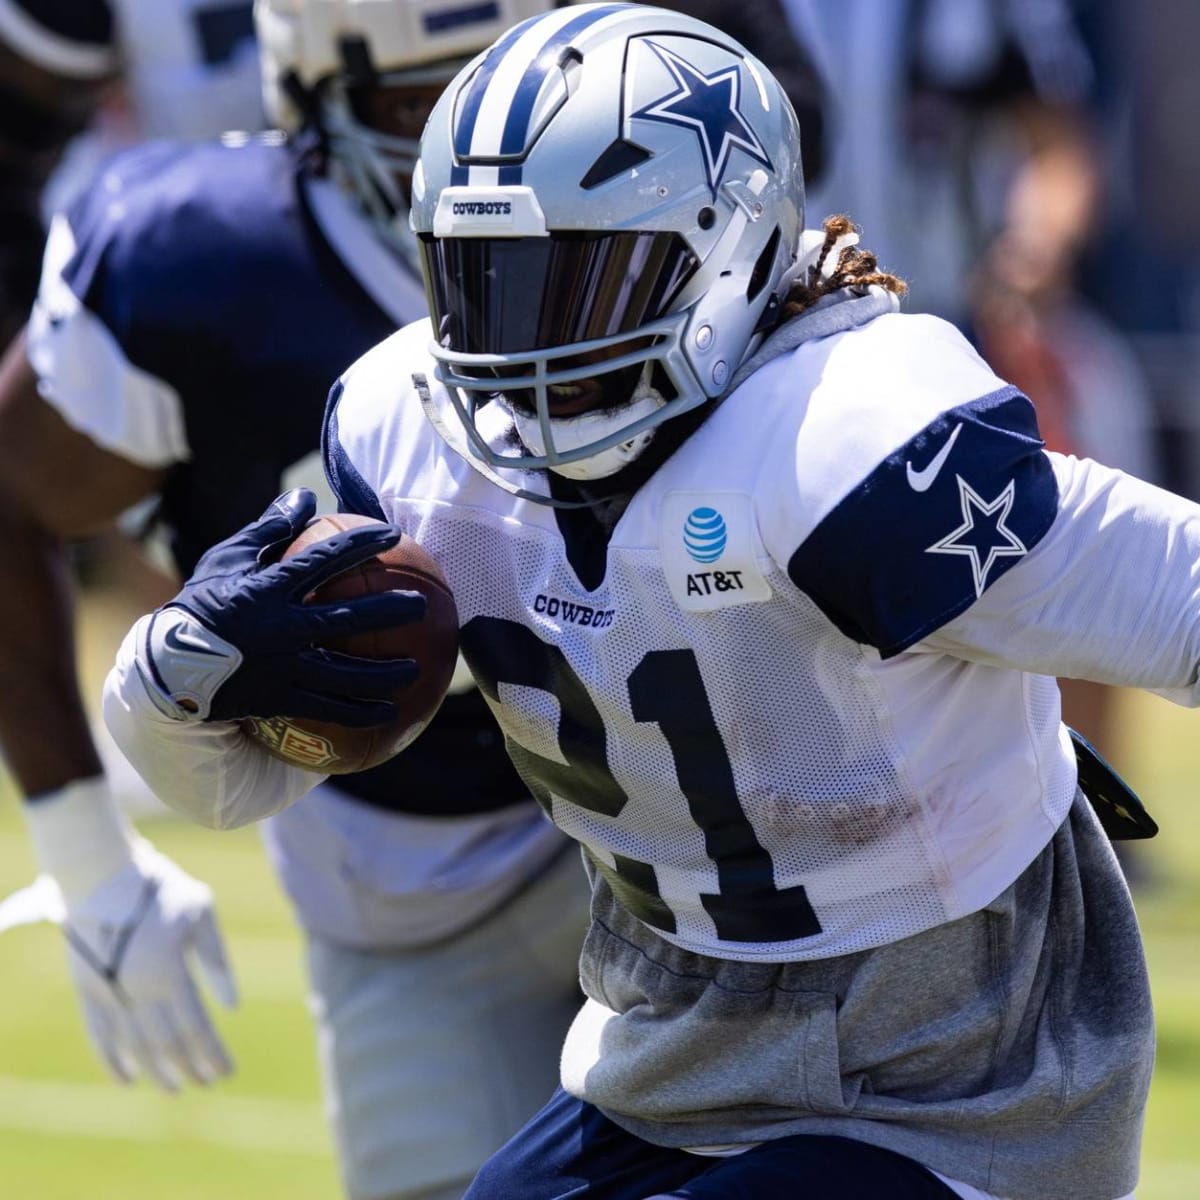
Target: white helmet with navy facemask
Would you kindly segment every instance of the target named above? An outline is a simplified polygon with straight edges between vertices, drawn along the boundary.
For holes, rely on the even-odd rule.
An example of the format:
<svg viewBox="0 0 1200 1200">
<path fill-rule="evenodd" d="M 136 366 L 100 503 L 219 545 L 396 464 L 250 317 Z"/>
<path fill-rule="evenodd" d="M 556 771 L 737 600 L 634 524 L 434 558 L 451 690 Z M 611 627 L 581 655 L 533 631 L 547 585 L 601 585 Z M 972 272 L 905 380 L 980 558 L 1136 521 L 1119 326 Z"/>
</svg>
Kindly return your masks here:
<svg viewBox="0 0 1200 1200">
<path fill-rule="evenodd" d="M 436 97 L 462 64 L 518 21 L 553 7 L 553 0 L 494 0 L 465 4 L 458 0 L 256 0 L 254 14 L 260 53 L 265 109 L 273 123 L 293 134 L 308 123 L 320 129 L 328 144 L 334 171 L 393 247 L 416 258 L 408 217 L 407 183 L 415 165 L 420 131 Z"/>
<path fill-rule="evenodd" d="M 736 41 L 692 17 L 639 5 L 597 4 L 558 9 L 512 30 L 455 78 L 429 120 L 414 181 L 413 224 L 419 236 L 434 324 L 437 373 L 467 431 L 469 453 L 492 468 L 545 469 L 576 479 L 603 479 L 639 457 L 659 425 L 720 395 L 787 288 L 803 223 L 803 189 L 796 118 L 777 82 Z M 493 433 L 498 410 L 515 424 L 520 446 Z"/>
</svg>

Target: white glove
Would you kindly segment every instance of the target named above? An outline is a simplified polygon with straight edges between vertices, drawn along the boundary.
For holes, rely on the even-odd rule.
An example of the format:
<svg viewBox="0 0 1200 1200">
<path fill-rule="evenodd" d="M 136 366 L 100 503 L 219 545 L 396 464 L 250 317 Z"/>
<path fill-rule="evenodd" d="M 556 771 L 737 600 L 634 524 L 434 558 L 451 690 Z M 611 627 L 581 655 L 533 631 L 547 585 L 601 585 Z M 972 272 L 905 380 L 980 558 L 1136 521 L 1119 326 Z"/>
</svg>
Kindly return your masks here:
<svg viewBox="0 0 1200 1200">
<path fill-rule="evenodd" d="M 236 1005 L 236 992 L 216 922 L 211 891 L 135 834 L 120 815 L 102 778 L 75 782 L 24 805 L 36 857 L 43 874 L 34 886 L 0 905 L 0 930 L 36 915 L 60 922 L 68 943 L 69 965 L 82 1005 L 86 1027 L 94 1049 L 116 1079 L 129 1083 L 141 1072 L 173 1093 L 187 1077 L 203 1085 L 231 1072 L 234 1066 L 211 1022 L 191 973 L 198 964 L 213 995 L 228 1008 Z"/>
</svg>

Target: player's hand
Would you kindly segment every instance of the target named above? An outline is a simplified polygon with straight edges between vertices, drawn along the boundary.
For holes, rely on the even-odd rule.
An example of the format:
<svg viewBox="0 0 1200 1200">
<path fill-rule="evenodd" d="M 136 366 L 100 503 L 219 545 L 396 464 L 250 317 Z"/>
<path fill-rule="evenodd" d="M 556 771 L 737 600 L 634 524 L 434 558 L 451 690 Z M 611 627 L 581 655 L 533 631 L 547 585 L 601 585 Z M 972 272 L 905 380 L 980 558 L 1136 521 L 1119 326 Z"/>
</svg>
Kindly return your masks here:
<svg viewBox="0 0 1200 1200">
<path fill-rule="evenodd" d="M 95 1051 L 116 1079 L 130 1083 L 141 1074 L 173 1093 L 187 1080 L 206 1085 L 231 1072 L 234 1065 L 210 1018 L 193 977 L 193 968 L 199 968 L 212 994 L 229 1009 L 237 1003 L 236 990 L 217 926 L 211 890 L 145 842 L 139 842 L 128 865 L 82 900 L 65 905 L 62 927 L 68 946 L 70 971 L 80 999 L 87 1031 Z"/>
<path fill-rule="evenodd" d="M 366 659 L 322 648 L 327 641 L 421 619 L 426 601 L 416 592 L 391 591 L 325 604 L 304 604 L 305 598 L 324 581 L 351 568 L 398 541 L 402 532 L 394 526 L 367 526 L 341 532 L 281 562 L 278 558 L 316 513 L 316 498 L 308 489 L 293 489 L 273 502 L 260 519 L 206 552 L 180 593 L 151 617 L 138 654 L 138 666 L 149 692 L 162 711 L 176 719 L 233 720 L 248 716 L 308 717 L 362 728 L 387 722 L 394 710 L 387 697 L 413 680 L 416 669 L 412 662 Z"/>
<path fill-rule="evenodd" d="M 97 1054 L 115 1077 L 128 1083 L 141 1074 L 174 1092 L 187 1079 L 206 1084 L 232 1071 L 232 1062 L 209 1017 L 193 976 L 198 968 L 213 995 L 228 1008 L 236 1004 L 236 992 L 216 922 L 211 891 L 135 834 L 115 803 L 103 776 L 72 781 L 54 792 L 32 797 L 23 807 L 36 859 L 42 872 L 35 884 L 0 902 L 0 930 L 44 918 L 60 925 L 67 941 L 70 973 L 80 998 L 87 1031 Z"/>
</svg>

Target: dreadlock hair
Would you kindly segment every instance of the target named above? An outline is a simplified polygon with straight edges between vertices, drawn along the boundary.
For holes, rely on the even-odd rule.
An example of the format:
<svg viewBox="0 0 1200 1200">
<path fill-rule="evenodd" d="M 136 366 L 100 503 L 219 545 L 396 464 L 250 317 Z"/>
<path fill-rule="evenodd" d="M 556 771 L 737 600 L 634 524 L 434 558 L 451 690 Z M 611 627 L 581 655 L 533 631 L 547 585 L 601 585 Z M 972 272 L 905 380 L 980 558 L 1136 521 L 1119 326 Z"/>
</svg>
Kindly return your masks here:
<svg viewBox="0 0 1200 1200">
<path fill-rule="evenodd" d="M 897 295 L 905 294 L 909 285 L 900 277 L 879 269 L 876 254 L 849 244 L 840 250 L 835 268 L 828 276 L 824 273 L 828 257 L 841 237 L 859 232 L 847 215 L 835 215 L 826 218 L 823 224 L 825 239 L 816 263 L 807 271 L 807 277 L 794 282 L 784 302 L 783 315 L 787 319 L 801 314 L 826 295 L 848 288 L 864 290 L 873 284 Z"/>
</svg>

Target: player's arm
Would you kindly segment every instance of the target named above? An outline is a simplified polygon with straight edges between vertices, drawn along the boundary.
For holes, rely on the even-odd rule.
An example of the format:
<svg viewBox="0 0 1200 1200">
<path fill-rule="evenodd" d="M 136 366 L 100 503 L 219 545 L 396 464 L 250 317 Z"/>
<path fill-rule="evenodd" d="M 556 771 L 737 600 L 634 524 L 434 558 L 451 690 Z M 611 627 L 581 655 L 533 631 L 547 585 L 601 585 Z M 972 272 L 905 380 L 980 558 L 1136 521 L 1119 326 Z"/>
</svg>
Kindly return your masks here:
<svg viewBox="0 0 1200 1200">
<path fill-rule="evenodd" d="M 1054 522 L 1037 545 L 966 610 L 925 639 L 923 646 L 969 659 L 1048 674 L 1150 689 L 1184 705 L 1200 705 L 1200 505 L 1090 460 L 1048 454 L 1059 496 Z"/>
<path fill-rule="evenodd" d="M 1188 703 L 1200 703 L 1200 506 L 1098 464 L 1045 452 L 1033 406 L 1023 394 L 996 378 L 950 326 L 927 317 L 901 317 L 859 335 L 874 353 L 871 363 L 858 357 L 845 392 L 810 408 L 791 470 L 805 502 L 793 508 L 786 499 L 763 518 L 772 550 L 794 581 L 847 636 L 888 658 L 906 652 L 932 651 L 1035 673 L 1156 689 Z"/>
<path fill-rule="evenodd" d="M 69 602 L 64 605 L 66 573 L 62 539 L 99 528 L 121 508 L 109 508 L 103 492 L 110 486 L 142 496 L 156 484 L 129 480 L 126 463 L 107 455 L 68 428 L 39 397 L 20 334 L 36 293 L 44 236 L 40 208 L 41 191 L 68 141 L 91 121 L 103 89 L 118 71 L 112 43 L 112 15 L 105 0 L 84 0 L 69 12 L 39 0 L 17 0 L 0 7 L 0 346 L 11 346 L 0 372 L 0 528 L 12 558 L 10 577 L 28 581 L 0 597 L 1 637 L 8 642 L 0 653 L 0 682 L 6 696 L 22 695 L 20 707 L 7 700 L 0 708 L 0 748 L 25 794 L 47 791 L 99 771 L 99 763 L 87 729 L 75 679 Z M 94 523 L 69 507 L 82 494 L 88 502 L 79 507 L 97 514 Z M 86 479 L 95 484 L 88 489 L 72 482 Z"/>
<path fill-rule="evenodd" d="M 165 470 L 142 467 L 104 449 L 73 428 L 41 397 L 22 336 L 10 347 L 0 367 L 0 535 L 7 552 L 6 586 L 0 590 L 0 747 L 26 799 L 25 810 L 36 857 L 54 892 L 36 891 L 67 933 L 70 965 L 93 1046 L 115 1077 L 128 1082 L 141 1072 L 172 1091 L 187 1077 L 204 1084 L 231 1070 L 231 1062 L 201 1004 L 187 961 L 194 954 L 219 998 L 229 1005 L 236 999 L 215 920 L 210 891 L 134 834 L 112 799 L 90 731 L 76 671 L 69 540 L 106 528 L 128 505 L 158 489 Z M 112 928 L 128 930 L 118 961 L 113 958 Z M 23 907 L 20 893 L 6 903 L 14 913 Z"/>
<path fill-rule="evenodd" d="M 301 796 L 323 778 L 271 756 L 238 729 L 237 720 L 250 715 L 308 717 L 362 728 L 388 722 L 395 713 L 389 697 L 413 678 L 408 662 L 365 659 L 324 649 L 322 644 L 341 635 L 397 625 L 423 616 L 424 598 L 404 592 L 375 593 L 331 606 L 303 602 L 319 584 L 396 543 L 402 531 L 386 524 L 347 530 L 280 561 L 283 552 L 317 512 L 313 492 L 298 487 L 277 498 L 257 520 L 205 554 L 177 598 L 138 621 L 125 640 L 103 689 L 105 724 L 128 759 L 165 802 L 201 824 L 228 828 L 270 816 Z M 332 388 L 323 438 L 326 473 L 343 509 L 383 518 L 380 508 L 346 508 L 342 471 L 360 479 L 340 447 L 335 416 L 344 388 L 341 380 Z"/>
<path fill-rule="evenodd" d="M 320 585 L 397 542 L 401 531 L 389 525 L 350 528 L 280 561 L 282 553 L 316 515 L 316 496 L 306 489 L 294 489 L 273 501 L 258 520 L 206 552 L 176 598 L 137 622 L 124 641 L 104 689 L 104 718 L 118 745 L 146 782 L 171 806 L 205 825 L 228 828 L 269 816 L 301 796 L 324 777 L 273 758 L 239 730 L 237 722 L 248 716 L 310 718 L 355 727 L 382 725 L 395 717 L 391 695 L 414 679 L 410 661 L 366 659 L 326 649 L 324 643 L 358 633 L 391 627 L 422 617 L 425 599 L 416 593 L 389 591 L 328 603 L 305 603 Z"/>
<path fill-rule="evenodd" d="M 11 346 L 0 368 L 0 530 L 10 555 L 0 619 L 0 745 L 25 797 L 24 810 L 42 880 L 0 905 L 0 927 L 46 916 L 60 923 L 67 938 L 69 964 L 93 1048 L 115 1077 L 128 1082 L 141 1073 L 173 1091 L 185 1077 L 205 1084 L 232 1069 L 201 1000 L 191 971 L 198 963 L 217 998 L 230 1005 L 236 998 L 216 923 L 210 891 L 137 836 L 115 804 L 90 734 L 75 668 L 72 583 L 67 546 L 70 540 L 106 527 L 125 507 L 157 489 L 172 461 L 168 455 L 147 466 L 81 432 L 81 414 L 121 414 L 126 367 L 113 337 L 95 336 L 100 327 L 79 303 L 35 306 L 30 331 Z M 59 271 L 71 248 L 64 245 L 47 259 L 44 300 L 70 295 Z"/>
<path fill-rule="evenodd" d="M 7 586 L 0 590 L 0 742 L 8 765 L 25 795 L 38 795 L 101 772 L 100 762 L 91 737 L 76 673 L 68 541 L 107 529 L 128 506 L 158 490 L 166 471 L 141 466 L 106 450 L 67 424 L 59 412 L 39 395 L 36 376 L 29 363 L 23 337 L 17 337 L 0 364 L 0 484 L 0 534 L 8 557 Z"/>
</svg>

